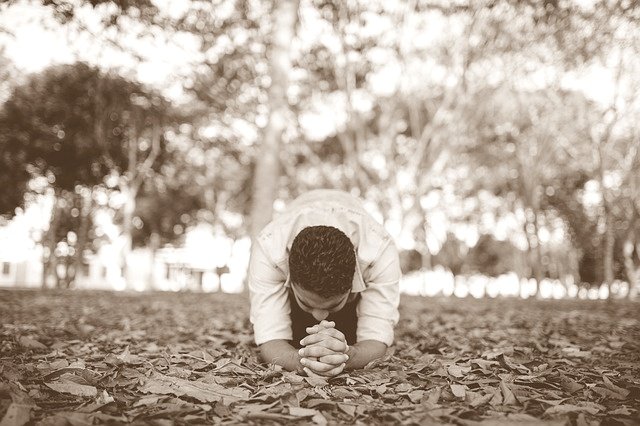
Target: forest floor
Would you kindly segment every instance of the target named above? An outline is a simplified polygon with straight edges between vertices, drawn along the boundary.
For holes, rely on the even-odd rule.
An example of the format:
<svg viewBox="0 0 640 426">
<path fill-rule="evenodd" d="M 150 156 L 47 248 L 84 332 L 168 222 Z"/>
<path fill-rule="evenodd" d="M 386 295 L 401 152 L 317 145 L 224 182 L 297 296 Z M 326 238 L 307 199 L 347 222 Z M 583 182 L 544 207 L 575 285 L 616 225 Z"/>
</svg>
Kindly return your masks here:
<svg viewBox="0 0 640 426">
<path fill-rule="evenodd" d="M 384 359 L 359 371 L 351 371 L 326 381 L 287 372 L 259 363 L 248 319 L 248 303 L 245 295 L 177 293 L 116 293 L 92 291 L 0 290 L 0 425 L 75 425 L 130 423 L 156 425 L 189 424 L 278 424 L 292 421 L 310 424 L 360 424 L 383 423 L 475 425 L 640 425 L 640 304 L 626 301 L 550 301 L 503 299 L 458 299 L 402 297 L 401 320 L 396 330 L 396 344 Z"/>
</svg>

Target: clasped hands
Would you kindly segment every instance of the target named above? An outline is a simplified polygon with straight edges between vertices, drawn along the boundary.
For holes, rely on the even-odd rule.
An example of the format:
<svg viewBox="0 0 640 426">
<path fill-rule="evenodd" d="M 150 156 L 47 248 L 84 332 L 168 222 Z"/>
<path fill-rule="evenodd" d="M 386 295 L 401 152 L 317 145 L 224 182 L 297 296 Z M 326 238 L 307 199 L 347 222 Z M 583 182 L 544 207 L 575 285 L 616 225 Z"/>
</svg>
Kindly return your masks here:
<svg viewBox="0 0 640 426">
<path fill-rule="evenodd" d="M 303 347 L 298 352 L 301 358 L 300 362 L 303 366 L 303 369 L 308 376 L 327 376 L 331 377 L 339 374 L 344 370 L 346 363 L 349 358 L 347 354 L 349 347 L 346 341 L 344 334 L 335 328 L 335 322 L 323 320 L 318 324 L 314 326 L 306 328 L 307 336 L 299 342 Z"/>
</svg>

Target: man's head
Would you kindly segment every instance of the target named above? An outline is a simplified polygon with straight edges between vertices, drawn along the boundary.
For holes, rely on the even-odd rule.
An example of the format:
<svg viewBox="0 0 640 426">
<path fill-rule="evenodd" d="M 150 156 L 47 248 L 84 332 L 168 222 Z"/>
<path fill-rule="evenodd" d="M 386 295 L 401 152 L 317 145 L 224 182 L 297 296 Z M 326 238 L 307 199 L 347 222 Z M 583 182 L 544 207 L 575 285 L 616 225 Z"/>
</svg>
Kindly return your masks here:
<svg viewBox="0 0 640 426">
<path fill-rule="evenodd" d="M 346 302 L 351 289 L 356 263 L 356 258 L 353 245 L 348 237 L 341 231 L 334 227 L 328 226 L 312 226 L 303 229 L 294 239 L 289 256 L 289 264 L 290 276 L 295 296 L 301 308 L 311 313 L 319 320 L 326 312 L 325 318 L 331 312 L 341 309 Z"/>
</svg>

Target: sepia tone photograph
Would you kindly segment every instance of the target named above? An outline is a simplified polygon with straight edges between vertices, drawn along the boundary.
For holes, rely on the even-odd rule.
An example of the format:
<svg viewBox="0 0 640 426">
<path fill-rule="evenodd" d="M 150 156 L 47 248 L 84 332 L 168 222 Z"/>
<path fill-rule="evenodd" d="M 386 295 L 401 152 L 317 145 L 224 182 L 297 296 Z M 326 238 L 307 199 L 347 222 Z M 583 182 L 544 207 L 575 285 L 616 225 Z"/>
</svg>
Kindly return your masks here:
<svg viewBox="0 0 640 426">
<path fill-rule="evenodd" d="M 635 0 L 1 0 L 0 5 L 0 426 L 170 425 L 277 425 L 640 426 L 640 2 Z"/>
</svg>

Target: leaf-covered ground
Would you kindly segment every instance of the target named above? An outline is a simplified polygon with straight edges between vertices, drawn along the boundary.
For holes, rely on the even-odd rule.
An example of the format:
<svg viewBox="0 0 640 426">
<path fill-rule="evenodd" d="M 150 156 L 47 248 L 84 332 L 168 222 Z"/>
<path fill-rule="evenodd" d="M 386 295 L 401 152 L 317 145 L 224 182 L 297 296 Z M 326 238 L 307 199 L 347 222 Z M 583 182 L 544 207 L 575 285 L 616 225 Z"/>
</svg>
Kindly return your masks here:
<svg viewBox="0 0 640 426">
<path fill-rule="evenodd" d="M 361 424 L 382 423 L 482 425 L 553 425 L 640 424 L 640 312 L 637 302 L 483 300 L 403 298 L 396 342 L 386 358 L 363 370 L 349 372 L 325 382 L 259 364 L 247 317 L 248 305 L 243 295 L 170 293 L 132 294 L 99 292 L 5 291 L 0 291 L 0 426 L 27 424 L 51 425 L 120 424 L 274 424 L 292 421 L 313 424 Z"/>
</svg>

